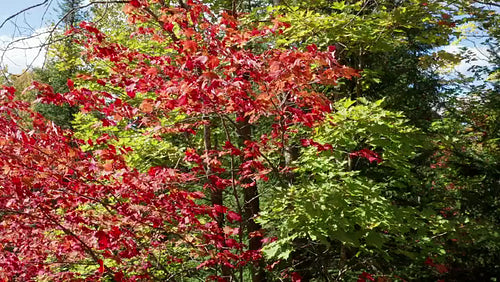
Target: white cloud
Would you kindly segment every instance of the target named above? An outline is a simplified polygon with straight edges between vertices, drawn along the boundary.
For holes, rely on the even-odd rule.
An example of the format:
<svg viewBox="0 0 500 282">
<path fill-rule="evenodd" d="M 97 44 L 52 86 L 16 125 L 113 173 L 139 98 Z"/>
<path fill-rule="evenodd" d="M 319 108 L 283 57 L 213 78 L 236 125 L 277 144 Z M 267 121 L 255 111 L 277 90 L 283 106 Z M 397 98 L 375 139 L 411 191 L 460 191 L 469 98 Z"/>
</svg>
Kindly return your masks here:
<svg viewBox="0 0 500 282">
<path fill-rule="evenodd" d="M 21 74 L 26 68 L 41 67 L 45 59 L 46 51 L 45 45 L 47 44 L 47 40 L 49 36 L 49 28 L 43 28 L 35 31 L 31 36 L 23 37 L 14 37 L 14 38 L 4 35 L 0 36 L 0 68 L 7 67 L 9 73 L 14 74 Z"/>
</svg>

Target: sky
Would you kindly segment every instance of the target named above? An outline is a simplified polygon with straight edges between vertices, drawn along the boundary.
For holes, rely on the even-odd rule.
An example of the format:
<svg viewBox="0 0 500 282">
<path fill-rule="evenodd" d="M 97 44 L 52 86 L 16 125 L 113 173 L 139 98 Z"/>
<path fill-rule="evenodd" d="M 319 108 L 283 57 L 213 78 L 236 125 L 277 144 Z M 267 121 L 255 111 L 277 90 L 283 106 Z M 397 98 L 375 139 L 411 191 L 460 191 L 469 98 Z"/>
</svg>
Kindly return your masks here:
<svg viewBox="0 0 500 282">
<path fill-rule="evenodd" d="M 21 14 L 5 23 L 0 29 L 0 68 L 7 67 L 9 73 L 18 74 L 22 73 L 26 68 L 33 67 L 42 67 L 45 56 L 45 50 L 37 47 L 47 42 L 50 23 L 58 20 L 58 0 L 0 0 L 0 24 L 10 16 L 33 5 L 42 4 Z M 465 72 L 472 64 L 479 65 L 487 65 L 485 54 L 485 48 L 481 47 L 477 39 L 466 40 L 454 45 L 447 46 L 440 48 L 449 52 L 458 53 L 460 46 L 467 46 L 475 55 L 478 60 L 472 63 L 462 63 L 454 68 L 455 70 Z"/>
<path fill-rule="evenodd" d="M 9 73 L 19 74 L 29 67 L 42 67 L 46 53 L 44 48 L 39 47 L 47 42 L 51 24 L 59 19 L 58 14 L 58 0 L 0 0 L 0 25 L 9 17 L 31 6 L 40 5 L 22 13 L 8 21 L 0 28 L 0 67 L 7 67 Z"/>
<path fill-rule="evenodd" d="M 5 24 L 0 30 L 0 34 L 5 35 L 16 35 L 25 34 L 31 30 L 45 26 L 46 23 L 56 15 L 55 9 L 57 6 L 57 0 L 2 0 L 0 12 L 0 22 L 3 22 L 7 17 L 11 16 L 20 11 L 31 6 L 48 2 L 40 6 L 29 10 Z M 21 26 L 20 30 L 15 30 L 15 25 Z"/>
<path fill-rule="evenodd" d="M 29 10 L 5 23 L 0 29 L 0 62 L 1 66 L 7 66 L 9 73 L 14 73 L 19 74 L 30 65 L 35 66 L 42 66 L 46 51 L 42 48 L 36 47 L 44 44 L 47 39 L 47 27 L 51 21 L 56 17 L 57 13 L 55 9 L 57 6 L 56 0 L 47 0 L 45 4 Z M 28 7 L 39 4 L 44 3 L 46 0 L 0 0 L 2 2 L 0 12 L 0 24 L 4 22 L 7 18 Z"/>
</svg>

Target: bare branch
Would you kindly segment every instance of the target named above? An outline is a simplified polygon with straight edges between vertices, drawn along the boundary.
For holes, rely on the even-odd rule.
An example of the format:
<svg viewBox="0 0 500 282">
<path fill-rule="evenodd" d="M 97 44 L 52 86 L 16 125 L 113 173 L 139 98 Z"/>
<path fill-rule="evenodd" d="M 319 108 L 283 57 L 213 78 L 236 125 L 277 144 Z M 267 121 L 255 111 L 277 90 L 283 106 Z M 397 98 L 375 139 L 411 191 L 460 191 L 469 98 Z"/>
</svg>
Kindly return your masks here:
<svg viewBox="0 0 500 282">
<path fill-rule="evenodd" d="M 76 11 L 87 8 L 93 5 L 100 4 L 124 4 L 130 2 L 126 0 L 102 0 L 100 1 L 92 1 L 89 3 L 72 9 L 62 16 L 54 25 L 46 31 L 15 39 L 8 43 L 4 48 L 0 49 L 2 53 L 0 57 L 0 62 L 5 62 L 6 51 L 17 50 L 25 50 L 38 49 L 37 53 L 21 74 L 22 75 L 27 71 L 33 67 L 33 65 L 37 59 L 42 53 L 43 49 L 58 41 L 54 39 L 54 34 L 67 17 Z M 42 19 L 44 18 L 53 0 L 45 0 L 44 2 L 28 7 L 10 16 L 5 20 L 4 20 L 0 26 L 1 29 L 5 24 L 7 22 L 22 14 L 27 11 L 43 5 L 48 5 L 44 12 Z M 19 47 L 13 46 L 17 43 L 36 38 L 47 35 L 47 38 L 35 46 Z M 10 81 L 8 74 L 2 71 L 2 74 L 7 81 Z M 36 30 L 28 24 L 25 19 L 25 22 L 32 31 Z M 16 28 L 20 28 L 17 25 Z"/>
<path fill-rule="evenodd" d="M 500 7 L 500 4 L 498 2 L 494 3 L 496 2 L 480 1 L 475 0 L 474 2 L 485 5 L 489 5 L 497 7 Z"/>
<path fill-rule="evenodd" d="M 22 10 L 10 16 L 3 21 L 0 25 L 0 30 L 5 24 L 5 23 L 19 15 L 31 9 L 44 5 L 48 3 L 48 0 L 45 0 L 44 2 L 34 5 L 33 5 Z"/>
</svg>

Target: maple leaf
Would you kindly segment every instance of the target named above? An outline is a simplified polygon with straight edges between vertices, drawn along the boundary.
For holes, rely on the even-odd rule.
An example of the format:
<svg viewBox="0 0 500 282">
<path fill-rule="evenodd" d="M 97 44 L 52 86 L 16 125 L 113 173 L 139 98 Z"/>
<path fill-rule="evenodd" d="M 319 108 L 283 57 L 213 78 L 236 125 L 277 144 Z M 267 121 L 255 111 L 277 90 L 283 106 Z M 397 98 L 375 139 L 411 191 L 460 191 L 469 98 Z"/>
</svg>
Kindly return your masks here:
<svg viewBox="0 0 500 282">
<path fill-rule="evenodd" d="M 140 109 L 145 113 L 151 113 L 153 110 L 153 101 L 150 99 L 146 99 L 144 100 L 143 100 L 140 106 Z"/>
<path fill-rule="evenodd" d="M 217 213 L 222 214 L 226 212 L 227 210 L 227 208 L 223 206 L 215 204 L 214 207 L 214 211 Z"/>
<path fill-rule="evenodd" d="M 122 271 L 118 271 L 120 272 L 116 272 L 114 275 L 114 281 L 119 282 L 125 281 L 124 280 L 124 275 Z"/>
<path fill-rule="evenodd" d="M 296 272 L 292 272 L 291 275 L 292 282 L 300 282 L 302 281 L 302 277 Z"/>
<path fill-rule="evenodd" d="M 139 1 L 137 0 L 130 0 L 129 3 L 130 5 L 136 8 L 139 8 L 141 5 Z"/>
<path fill-rule="evenodd" d="M 67 80 L 67 86 L 70 88 L 68 89 L 73 89 L 74 87 L 74 82 L 70 79 Z"/>
<path fill-rule="evenodd" d="M 357 281 L 360 282 L 366 282 L 367 280 L 371 281 L 375 281 L 375 280 L 372 275 L 366 272 L 362 272 L 364 273 L 360 274 Z"/>
<path fill-rule="evenodd" d="M 102 259 L 99 259 L 98 261 L 99 265 L 98 272 L 100 273 L 104 273 L 104 263 Z"/>
<path fill-rule="evenodd" d="M 315 44 L 310 44 L 312 45 L 308 45 L 306 48 L 309 52 L 313 53 L 317 52 L 318 48 L 317 47 Z"/>
<path fill-rule="evenodd" d="M 442 274 L 443 273 L 447 273 L 449 271 L 447 267 L 443 264 L 436 264 L 435 267 L 438 272 Z"/>
<path fill-rule="evenodd" d="M 228 219 L 231 223 L 237 221 L 241 221 L 241 216 L 239 214 L 232 211 L 228 211 L 226 216 L 227 216 Z"/>
<path fill-rule="evenodd" d="M 370 163 L 375 161 L 378 164 L 382 162 L 382 159 L 379 154 L 369 149 L 365 148 L 364 149 L 357 151 L 349 153 L 349 155 L 351 158 L 360 157 L 368 159 L 368 160 Z"/>
<path fill-rule="evenodd" d="M 110 244 L 108 235 L 103 231 L 97 231 L 95 235 L 98 239 L 99 250 L 100 249 L 105 249 L 110 247 Z"/>
</svg>

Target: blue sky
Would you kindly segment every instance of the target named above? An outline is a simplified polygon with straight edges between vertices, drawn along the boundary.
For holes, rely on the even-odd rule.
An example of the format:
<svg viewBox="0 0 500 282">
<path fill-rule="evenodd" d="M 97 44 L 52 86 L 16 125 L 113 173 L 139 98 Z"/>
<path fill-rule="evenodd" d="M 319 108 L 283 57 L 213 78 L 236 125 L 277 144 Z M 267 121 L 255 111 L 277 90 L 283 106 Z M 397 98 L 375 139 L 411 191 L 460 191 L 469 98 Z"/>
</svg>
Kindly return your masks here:
<svg viewBox="0 0 500 282">
<path fill-rule="evenodd" d="M 57 17 L 57 13 L 55 9 L 57 6 L 57 0 L 47 0 L 47 3 L 27 11 L 6 22 L 0 29 L 0 54 L 4 55 L 0 58 L 1 66 L 7 66 L 10 73 L 20 73 L 30 65 L 35 66 L 42 66 L 45 55 L 45 50 L 36 47 L 42 45 L 46 42 L 47 37 L 44 33 L 51 21 Z M 46 2 L 44 0 L 0 0 L 2 2 L 0 12 L 0 23 L 2 23 L 10 16 L 28 7 Z M 32 38 L 22 40 L 22 38 L 34 35 L 39 34 L 39 36 Z M 9 46 L 8 44 L 13 41 L 19 41 Z"/>
<path fill-rule="evenodd" d="M 43 27 L 58 15 L 55 10 L 57 6 L 57 0 L 48 0 L 46 4 L 29 10 L 6 23 L 0 30 L 0 36 L 13 36 L 26 35 L 27 32 L 31 33 L 33 29 L 38 29 Z M 0 23 L 10 16 L 28 7 L 39 4 L 44 3 L 46 0 L 2 0 L 0 12 Z M 20 28 L 16 30 L 16 26 Z"/>
<path fill-rule="evenodd" d="M 22 73 L 27 67 L 38 67 L 42 66 L 45 56 L 45 49 L 38 47 L 47 43 L 50 25 L 60 18 L 58 11 L 58 2 L 61 0 L 0 0 L 0 25 L 9 17 L 27 8 L 40 4 L 42 4 L 24 12 L 6 22 L 0 29 L 0 67 L 7 66 L 9 73 L 17 74 Z M 88 0 L 83 2 L 88 3 Z"/>
</svg>

